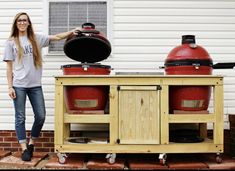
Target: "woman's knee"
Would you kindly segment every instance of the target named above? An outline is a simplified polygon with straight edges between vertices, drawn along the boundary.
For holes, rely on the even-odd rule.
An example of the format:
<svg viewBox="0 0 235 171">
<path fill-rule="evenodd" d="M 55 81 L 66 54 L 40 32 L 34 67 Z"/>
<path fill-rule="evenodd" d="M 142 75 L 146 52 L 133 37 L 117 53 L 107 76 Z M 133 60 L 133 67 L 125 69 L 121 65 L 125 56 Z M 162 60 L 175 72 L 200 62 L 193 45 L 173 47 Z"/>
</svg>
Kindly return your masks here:
<svg viewBox="0 0 235 171">
<path fill-rule="evenodd" d="M 40 115 L 36 117 L 35 120 L 36 120 L 38 124 L 43 124 L 45 121 L 45 115 Z"/>
</svg>

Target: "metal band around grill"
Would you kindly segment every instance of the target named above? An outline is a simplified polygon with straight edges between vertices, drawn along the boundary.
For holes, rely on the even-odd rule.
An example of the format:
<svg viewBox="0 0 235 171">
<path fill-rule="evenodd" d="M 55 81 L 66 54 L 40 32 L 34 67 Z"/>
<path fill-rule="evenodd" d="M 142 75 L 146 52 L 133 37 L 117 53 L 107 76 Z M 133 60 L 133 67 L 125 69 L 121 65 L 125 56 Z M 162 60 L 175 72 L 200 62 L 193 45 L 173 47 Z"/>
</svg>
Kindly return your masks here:
<svg viewBox="0 0 235 171">
<path fill-rule="evenodd" d="M 195 59 L 197 60 L 193 59 L 187 59 L 183 60 L 176 60 L 166 61 L 165 64 L 166 68 L 168 66 L 193 66 L 197 65 L 202 66 L 207 66 L 212 67 L 213 65 L 213 64 L 212 60 L 201 60 Z"/>
</svg>

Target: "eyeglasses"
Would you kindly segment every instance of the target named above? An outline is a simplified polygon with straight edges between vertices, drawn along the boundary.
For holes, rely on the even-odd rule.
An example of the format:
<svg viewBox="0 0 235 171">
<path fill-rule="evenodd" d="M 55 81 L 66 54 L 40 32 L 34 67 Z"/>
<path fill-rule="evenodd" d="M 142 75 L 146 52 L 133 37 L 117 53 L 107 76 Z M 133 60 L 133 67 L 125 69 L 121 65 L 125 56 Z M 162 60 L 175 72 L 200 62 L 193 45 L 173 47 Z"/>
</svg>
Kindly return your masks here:
<svg viewBox="0 0 235 171">
<path fill-rule="evenodd" d="M 21 24 L 21 23 L 25 24 L 29 21 L 26 19 L 19 19 L 18 18 L 17 23 Z"/>
</svg>

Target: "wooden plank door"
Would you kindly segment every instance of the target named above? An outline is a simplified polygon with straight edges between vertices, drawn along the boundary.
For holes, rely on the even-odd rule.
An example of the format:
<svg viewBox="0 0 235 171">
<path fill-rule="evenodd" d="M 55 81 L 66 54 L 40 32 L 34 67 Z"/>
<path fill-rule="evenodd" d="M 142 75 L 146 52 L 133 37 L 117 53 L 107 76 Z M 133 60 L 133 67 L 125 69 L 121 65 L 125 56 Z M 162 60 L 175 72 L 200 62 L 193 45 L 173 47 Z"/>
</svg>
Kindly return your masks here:
<svg viewBox="0 0 235 171">
<path fill-rule="evenodd" d="M 157 86 L 120 86 L 119 93 L 119 136 L 120 144 L 159 144 L 160 129 L 159 122 L 160 118 L 159 117 L 160 110 L 159 109 L 160 105 L 159 104 L 159 92 Z"/>
</svg>

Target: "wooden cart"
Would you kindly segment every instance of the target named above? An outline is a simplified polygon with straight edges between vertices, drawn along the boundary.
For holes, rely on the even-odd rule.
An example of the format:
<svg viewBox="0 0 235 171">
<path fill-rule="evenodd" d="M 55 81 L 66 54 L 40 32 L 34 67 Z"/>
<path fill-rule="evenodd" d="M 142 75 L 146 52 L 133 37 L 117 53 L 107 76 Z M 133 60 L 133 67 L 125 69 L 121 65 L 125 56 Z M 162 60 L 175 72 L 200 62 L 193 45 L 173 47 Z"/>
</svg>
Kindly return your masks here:
<svg viewBox="0 0 235 171">
<path fill-rule="evenodd" d="M 65 163 L 67 154 L 72 153 L 107 153 L 106 159 L 110 163 L 115 163 L 116 153 L 154 153 L 159 154 L 160 163 L 166 163 L 166 153 L 216 153 L 216 162 L 221 162 L 221 158 L 220 154 L 223 153 L 223 119 L 224 115 L 223 108 L 223 76 L 199 75 L 177 75 L 173 76 L 157 75 L 108 75 L 103 76 L 99 75 L 83 75 L 67 76 L 55 76 L 55 137 L 54 137 L 55 151 L 58 155 L 59 163 Z M 100 85 L 109 87 L 109 114 L 79 114 L 75 115 L 67 112 L 64 101 L 64 87 L 67 86 L 98 86 Z M 206 114 L 176 114 L 169 114 L 169 86 L 177 86 L 175 85 L 186 86 L 211 86 L 212 90 L 213 112 Z M 68 141 L 70 134 L 71 124 L 82 124 L 80 123 L 91 124 L 109 124 L 109 141 L 103 144 L 97 143 L 72 143 Z M 177 143 L 169 141 L 169 125 L 177 123 L 197 123 L 200 128 L 200 133 L 205 141 L 198 143 Z M 213 139 L 207 138 L 207 124 L 212 122 L 213 128 Z"/>
</svg>

